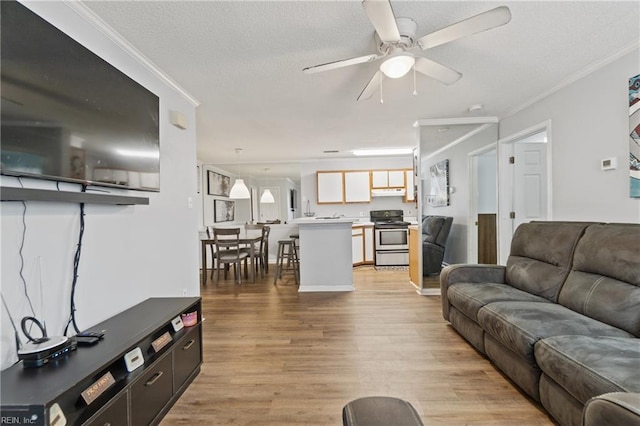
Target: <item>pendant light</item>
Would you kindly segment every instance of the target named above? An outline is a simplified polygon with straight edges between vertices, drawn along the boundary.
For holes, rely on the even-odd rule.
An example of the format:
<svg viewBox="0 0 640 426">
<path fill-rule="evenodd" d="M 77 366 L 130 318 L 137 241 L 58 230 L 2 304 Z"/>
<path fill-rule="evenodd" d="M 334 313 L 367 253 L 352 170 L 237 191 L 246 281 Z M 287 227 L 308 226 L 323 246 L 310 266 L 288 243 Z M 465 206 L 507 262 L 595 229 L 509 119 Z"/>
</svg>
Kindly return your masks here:
<svg viewBox="0 0 640 426">
<path fill-rule="evenodd" d="M 250 194 L 249 190 L 243 180 L 244 179 L 236 179 L 230 191 L 229 198 L 234 199 L 250 199 Z M 244 151 L 240 148 L 236 148 L 236 153 L 239 160 L 240 154 Z"/>
<path fill-rule="evenodd" d="M 260 199 L 260 203 L 275 203 L 275 201 L 274 197 L 269 188 L 266 188 L 262 194 L 262 195 Z M 268 181 L 266 178 L 267 173 L 269 169 L 265 167 L 265 179 L 268 185 Z"/>
</svg>

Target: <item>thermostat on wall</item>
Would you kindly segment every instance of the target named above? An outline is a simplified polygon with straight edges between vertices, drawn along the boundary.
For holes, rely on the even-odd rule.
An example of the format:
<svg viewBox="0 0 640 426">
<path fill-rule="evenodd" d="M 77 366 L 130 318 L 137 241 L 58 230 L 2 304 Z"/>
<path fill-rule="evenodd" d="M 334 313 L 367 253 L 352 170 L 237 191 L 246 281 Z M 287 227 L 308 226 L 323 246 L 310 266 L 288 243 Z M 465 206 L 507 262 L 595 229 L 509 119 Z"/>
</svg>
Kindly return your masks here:
<svg viewBox="0 0 640 426">
<path fill-rule="evenodd" d="M 613 170 L 617 168 L 617 158 L 615 157 L 605 159 L 601 160 L 601 170 Z"/>
</svg>

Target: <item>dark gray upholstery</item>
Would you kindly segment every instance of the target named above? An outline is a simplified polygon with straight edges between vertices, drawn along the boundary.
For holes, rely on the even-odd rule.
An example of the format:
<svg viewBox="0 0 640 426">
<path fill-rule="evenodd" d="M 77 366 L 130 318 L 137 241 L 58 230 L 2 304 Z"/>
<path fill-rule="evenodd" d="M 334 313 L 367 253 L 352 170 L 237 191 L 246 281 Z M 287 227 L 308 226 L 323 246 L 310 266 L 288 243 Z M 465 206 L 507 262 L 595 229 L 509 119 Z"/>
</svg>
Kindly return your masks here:
<svg viewBox="0 0 640 426">
<path fill-rule="evenodd" d="M 635 338 L 596 337 L 584 335 L 575 335 L 571 336 L 558 336 L 542 340 L 536 344 L 535 353 L 536 362 L 545 373 L 576 399 L 583 404 L 592 397 L 609 392 L 623 391 L 630 392 L 640 392 L 640 342 Z"/>
<path fill-rule="evenodd" d="M 423 423 L 414 407 L 408 402 L 398 398 L 374 396 L 375 397 L 366 397 L 354 400 L 345 405 L 342 412 L 344 426 L 423 426 Z"/>
<path fill-rule="evenodd" d="M 506 375 L 525 392 L 538 401 L 562 425 L 580 426 L 584 417 L 585 424 L 627 424 L 640 425 L 640 289 L 640 224 L 605 224 L 570 222 L 533 222 L 519 226 L 514 234 L 507 266 L 469 265 L 451 265 L 440 274 L 443 317 L 478 350 L 483 353 Z M 620 391 L 627 392 L 631 398 L 611 401 L 599 395 Z M 609 422 L 604 415 L 610 412 L 613 419 L 620 419 L 621 423 Z"/>
<path fill-rule="evenodd" d="M 575 311 L 623 329 L 640 338 L 640 225 L 607 224 L 609 225 L 593 225 L 588 228 L 576 249 L 573 269 L 561 291 L 559 303 Z"/>
<path fill-rule="evenodd" d="M 638 420 L 640 417 L 640 394 L 622 393 L 610 393 L 590 399 L 586 404 L 583 415 L 583 426 L 625 426 L 638 425 Z"/>
<path fill-rule="evenodd" d="M 483 329 L 497 340 L 528 361 L 534 364 L 534 345 L 541 339 L 549 337 L 564 335 L 608 336 L 619 337 L 634 337 L 630 333 L 574 312 L 563 306 L 552 303 L 510 302 L 496 302 L 483 307 L 478 314 L 478 323 Z"/>
<path fill-rule="evenodd" d="M 575 246 L 588 225 L 581 223 L 567 223 L 539 222 L 520 225 L 514 234 L 506 271 L 506 283 L 516 288 L 545 298 L 553 302 L 557 301 L 558 294 L 570 270 Z"/>
<path fill-rule="evenodd" d="M 453 218 L 442 216 L 424 216 L 422 223 L 422 245 L 423 267 L 423 276 L 426 276 L 440 273 L 445 252 L 447 240 L 452 226 Z"/>
</svg>

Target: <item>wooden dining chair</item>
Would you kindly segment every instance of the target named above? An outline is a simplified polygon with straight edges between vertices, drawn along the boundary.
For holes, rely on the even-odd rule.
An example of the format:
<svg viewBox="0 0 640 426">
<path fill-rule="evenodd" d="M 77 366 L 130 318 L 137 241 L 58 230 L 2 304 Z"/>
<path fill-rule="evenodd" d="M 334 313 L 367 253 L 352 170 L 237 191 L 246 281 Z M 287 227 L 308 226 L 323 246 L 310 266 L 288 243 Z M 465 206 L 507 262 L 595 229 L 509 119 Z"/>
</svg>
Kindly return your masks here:
<svg viewBox="0 0 640 426">
<path fill-rule="evenodd" d="M 241 264 L 248 256 L 247 252 L 240 247 L 240 228 L 214 228 L 214 239 L 216 250 L 216 276 L 215 283 L 219 284 L 220 269 L 224 269 L 224 274 L 225 280 L 227 275 L 227 266 L 233 264 L 236 280 L 240 285 L 241 281 Z"/>
<path fill-rule="evenodd" d="M 254 248 L 254 262 L 256 273 L 259 269 L 261 278 L 265 276 L 263 275 L 268 272 L 268 246 L 270 230 L 271 228 L 266 225 L 260 225 L 260 229 L 262 230 L 261 239 L 258 248 Z M 249 248 L 246 248 L 242 251 L 246 251 L 249 256 L 245 261 L 245 276 L 248 276 L 247 269 L 248 261 L 250 260 L 251 252 Z"/>
</svg>

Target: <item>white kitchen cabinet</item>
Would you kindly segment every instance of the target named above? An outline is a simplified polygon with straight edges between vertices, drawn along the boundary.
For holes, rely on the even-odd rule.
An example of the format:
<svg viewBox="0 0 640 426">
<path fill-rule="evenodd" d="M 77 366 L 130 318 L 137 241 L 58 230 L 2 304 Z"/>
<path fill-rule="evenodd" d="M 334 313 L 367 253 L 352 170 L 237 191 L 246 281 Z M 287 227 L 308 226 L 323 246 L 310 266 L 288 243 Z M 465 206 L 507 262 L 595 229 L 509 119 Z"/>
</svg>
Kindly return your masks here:
<svg viewBox="0 0 640 426">
<path fill-rule="evenodd" d="M 343 171 L 316 171 L 317 185 L 317 203 L 319 204 L 344 203 L 344 194 Z"/>
<path fill-rule="evenodd" d="M 414 178 L 414 173 L 412 169 L 407 169 L 409 170 L 405 170 L 406 188 L 405 201 L 408 202 L 414 202 L 415 200 L 415 190 L 414 185 L 415 187 Z"/>
<path fill-rule="evenodd" d="M 347 203 L 367 203 L 371 201 L 370 180 L 370 175 L 369 171 L 345 171 L 344 174 L 345 199 L 343 200 Z"/>
<path fill-rule="evenodd" d="M 403 188 L 405 187 L 405 175 L 404 170 L 389 170 L 388 173 L 388 186 L 392 188 L 400 187 Z"/>
<path fill-rule="evenodd" d="M 353 266 L 355 266 L 363 264 L 365 260 L 364 229 L 363 226 L 354 226 L 352 229 L 352 260 Z"/>
<path fill-rule="evenodd" d="M 374 229 L 373 225 L 367 225 L 363 227 L 364 235 L 364 264 L 374 264 L 375 258 L 374 259 L 375 252 L 374 233 Z"/>
<path fill-rule="evenodd" d="M 384 170 L 375 170 L 371 172 L 372 180 L 372 187 L 375 188 L 384 188 L 388 187 L 388 171 Z"/>
<path fill-rule="evenodd" d="M 377 189 L 394 188 L 405 188 L 405 175 L 404 170 L 373 170 L 372 173 L 372 187 Z"/>
</svg>

